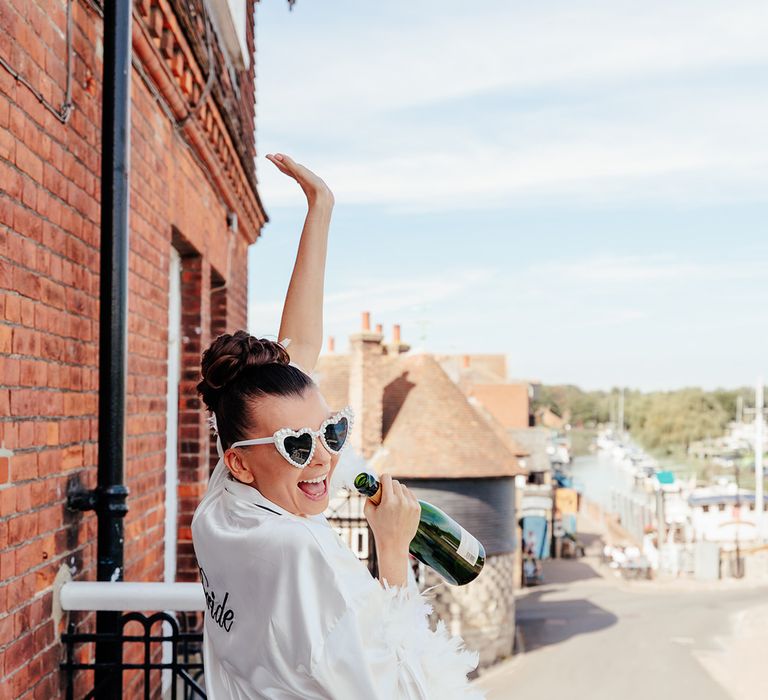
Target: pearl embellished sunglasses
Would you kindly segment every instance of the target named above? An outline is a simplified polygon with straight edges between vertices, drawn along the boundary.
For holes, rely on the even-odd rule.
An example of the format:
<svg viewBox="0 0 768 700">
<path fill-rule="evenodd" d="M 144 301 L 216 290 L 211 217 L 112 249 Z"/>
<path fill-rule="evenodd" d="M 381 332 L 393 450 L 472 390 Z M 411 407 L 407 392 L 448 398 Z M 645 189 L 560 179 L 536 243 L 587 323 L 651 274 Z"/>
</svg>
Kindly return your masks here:
<svg viewBox="0 0 768 700">
<path fill-rule="evenodd" d="M 306 427 L 296 430 L 289 428 L 278 429 L 271 437 L 259 438 L 237 441 L 229 447 L 235 447 L 274 443 L 279 453 L 293 466 L 299 468 L 304 468 L 313 456 L 318 437 L 329 451 L 334 454 L 340 453 L 346 442 L 354 420 L 354 414 L 350 405 L 326 418 L 316 431 Z"/>
</svg>

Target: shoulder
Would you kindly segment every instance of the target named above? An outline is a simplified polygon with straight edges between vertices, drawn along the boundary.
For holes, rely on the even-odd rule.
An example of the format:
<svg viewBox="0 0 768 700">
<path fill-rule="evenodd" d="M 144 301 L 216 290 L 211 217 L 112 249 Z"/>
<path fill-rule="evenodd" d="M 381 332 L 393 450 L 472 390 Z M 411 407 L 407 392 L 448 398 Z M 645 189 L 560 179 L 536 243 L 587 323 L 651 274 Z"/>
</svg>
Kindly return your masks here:
<svg viewBox="0 0 768 700">
<path fill-rule="evenodd" d="M 361 599 L 368 600 L 372 589 L 380 590 L 381 586 L 371 575 L 367 567 L 349 548 L 334 529 L 327 523 L 286 519 L 273 525 L 268 546 L 289 587 L 303 586 L 310 581 L 315 588 L 314 592 L 321 596 L 325 604 L 335 603 L 338 612 L 349 606 L 355 607 Z"/>
<path fill-rule="evenodd" d="M 269 528 L 269 547 L 280 553 L 283 559 L 289 560 L 299 557 L 318 557 L 325 558 L 327 546 L 321 533 L 317 532 L 311 523 L 305 522 L 301 519 L 282 516 L 270 517 Z"/>
</svg>

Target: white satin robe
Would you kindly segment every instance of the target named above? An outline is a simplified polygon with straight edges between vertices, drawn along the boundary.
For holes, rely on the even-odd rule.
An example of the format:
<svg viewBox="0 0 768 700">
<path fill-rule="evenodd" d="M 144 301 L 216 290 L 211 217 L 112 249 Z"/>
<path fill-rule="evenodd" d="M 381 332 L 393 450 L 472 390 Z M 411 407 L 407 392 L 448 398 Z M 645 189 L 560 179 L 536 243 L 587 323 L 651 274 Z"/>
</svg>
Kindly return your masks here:
<svg viewBox="0 0 768 700">
<path fill-rule="evenodd" d="M 193 542 L 209 607 L 204 618 L 204 647 L 205 681 L 208 700 L 451 700 L 455 698 L 482 700 L 484 694 L 470 687 L 465 675 L 477 666 L 478 654 L 465 649 L 459 636 L 450 637 L 441 621 L 433 632 L 426 618 L 432 608 L 417 587 L 411 570 L 407 588 L 383 586 L 348 547 L 322 514 L 306 518 L 295 515 L 266 499 L 258 490 L 233 478 L 221 459 L 212 475 L 207 492 L 195 512 L 192 523 Z"/>
</svg>

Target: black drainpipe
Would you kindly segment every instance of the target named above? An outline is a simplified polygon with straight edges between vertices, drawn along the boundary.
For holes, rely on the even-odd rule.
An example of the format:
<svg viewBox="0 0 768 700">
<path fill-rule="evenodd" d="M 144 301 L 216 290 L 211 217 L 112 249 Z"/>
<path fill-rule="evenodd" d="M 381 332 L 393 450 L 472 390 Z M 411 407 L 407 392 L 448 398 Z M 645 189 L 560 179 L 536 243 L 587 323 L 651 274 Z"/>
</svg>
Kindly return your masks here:
<svg viewBox="0 0 768 700">
<path fill-rule="evenodd" d="M 108 0 L 104 4 L 102 137 L 101 162 L 101 217 L 99 351 L 99 394 L 98 485 L 95 490 L 70 493 L 68 507 L 79 510 L 95 510 L 98 519 L 97 564 L 97 581 L 119 581 L 123 579 L 124 517 L 127 511 L 127 489 L 123 483 L 125 427 L 125 388 L 127 349 L 127 304 L 128 300 L 130 103 L 132 0 Z M 96 700 L 115 700 L 122 697 L 122 648 L 120 642 L 96 639 L 96 663 L 106 665 L 96 669 L 94 679 Z M 97 634 L 120 634 L 119 611 L 98 611 L 97 616 Z"/>
</svg>

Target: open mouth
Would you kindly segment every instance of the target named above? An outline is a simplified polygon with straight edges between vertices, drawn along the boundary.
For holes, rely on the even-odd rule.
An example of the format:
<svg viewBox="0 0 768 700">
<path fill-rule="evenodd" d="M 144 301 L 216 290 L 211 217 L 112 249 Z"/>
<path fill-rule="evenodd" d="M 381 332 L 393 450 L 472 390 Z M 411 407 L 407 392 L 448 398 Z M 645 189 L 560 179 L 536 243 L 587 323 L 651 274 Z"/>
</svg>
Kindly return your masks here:
<svg viewBox="0 0 768 700">
<path fill-rule="evenodd" d="M 298 487 L 305 496 L 312 500 L 321 500 L 327 494 L 327 479 L 328 475 L 327 474 L 322 477 L 308 480 L 303 480 L 298 483 Z"/>
</svg>

